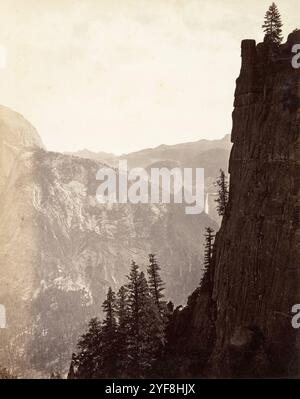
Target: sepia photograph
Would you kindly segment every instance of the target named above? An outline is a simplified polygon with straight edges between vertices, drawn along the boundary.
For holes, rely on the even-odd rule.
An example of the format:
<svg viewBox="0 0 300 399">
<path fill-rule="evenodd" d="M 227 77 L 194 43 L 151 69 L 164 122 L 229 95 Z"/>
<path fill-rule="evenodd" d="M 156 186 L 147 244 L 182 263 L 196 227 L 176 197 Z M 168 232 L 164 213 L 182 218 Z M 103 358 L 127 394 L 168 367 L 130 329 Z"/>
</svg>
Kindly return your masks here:
<svg viewBox="0 0 300 399">
<path fill-rule="evenodd" d="M 165 395 L 198 396 L 203 380 L 235 380 L 300 379 L 300 0 L 294 0 L 136 0 L 2 0 L 0 8 L 0 380 L 64 380 L 67 387 L 75 380 L 99 380 L 102 394 L 135 397 L 159 397 Z"/>
</svg>

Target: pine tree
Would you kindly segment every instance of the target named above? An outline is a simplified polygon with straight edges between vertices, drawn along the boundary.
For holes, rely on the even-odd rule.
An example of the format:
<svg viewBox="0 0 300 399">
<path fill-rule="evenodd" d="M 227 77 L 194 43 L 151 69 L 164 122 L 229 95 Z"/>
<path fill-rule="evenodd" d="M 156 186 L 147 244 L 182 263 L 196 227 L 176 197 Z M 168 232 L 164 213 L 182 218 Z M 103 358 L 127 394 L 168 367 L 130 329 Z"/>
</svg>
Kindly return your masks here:
<svg viewBox="0 0 300 399">
<path fill-rule="evenodd" d="M 204 261 L 204 266 L 205 270 L 209 269 L 209 268 L 211 265 L 212 256 L 213 252 L 213 248 L 214 234 L 213 235 L 214 231 L 211 227 L 206 227 L 205 230 L 205 242 Z"/>
<path fill-rule="evenodd" d="M 144 301 L 144 297 L 146 294 L 141 286 L 139 266 L 133 261 L 132 261 L 130 273 L 127 277 L 129 281 L 126 287 L 128 294 L 129 315 L 128 320 L 128 371 L 131 376 L 138 376 L 141 371 L 141 358 L 142 334 L 141 315 L 142 309 L 142 305 Z"/>
<path fill-rule="evenodd" d="M 140 320 L 140 303 L 141 301 L 139 287 L 139 274 L 140 274 L 138 265 L 133 261 L 132 261 L 130 273 L 127 277 L 129 281 L 127 285 L 125 286 L 128 293 L 128 303 L 130 311 L 129 314 L 130 323 L 131 323 L 130 329 L 138 333 L 140 328 L 139 324 Z"/>
<path fill-rule="evenodd" d="M 219 215 L 220 216 L 224 216 L 226 212 L 226 208 L 228 203 L 229 197 L 229 193 L 228 182 L 225 174 L 223 170 L 221 168 L 220 171 L 220 175 L 216 182 L 216 186 L 218 187 L 218 196 L 216 200 L 214 200 L 218 203 L 217 207 L 217 211 Z"/>
<path fill-rule="evenodd" d="M 106 300 L 104 301 L 102 306 L 105 316 L 104 320 L 103 321 L 103 328 L 104 332 L 106 330 L 108 334 L 112 334 L 115 332 L 116 328 L 116 297 L 111 287 L 109 287 Z"/>
<path fill-rule="evenodd" d="M 155 360 L 164 339 L 164 328 L 162 319 L 158 309 L 151 295 L 147 281 L 143 272 L 140 272 L 138 267 L 135 262 L 132 262 L 130 273 L 128 277 L 129 281 L 126 287 L 128 294 L 129 315 L 128 322 L 128 370 L 131 377 L 141 378 L 146 376 L 148 371 Z"/>
<path fill-rule="evenodd" d="M 211 280 L 212 280 L 211 276 L 212 270 L 212 263 L 213 247 L 214 237 L 215 237 L 213 228 L 207 227 L 205 230 L 204 238 L 205 236 L 205 242 L 204 247 L 205 245 L 204 254 L 204 274 L 200 284 L 202 287 L 206 284 L 210 284 Z"/>
<path fill-rule="evenodd" d="M 82 335 L 78 343 L 78 354 L 73 354 L 68 376 L 69 379 L 81 378 L 111 378 L 116 376 L 117 372 L 117 362 L 118 358 L 116 352 L 116 332 L 117 328 L 116 315 L 116 297 L 114 292 L 109 288 L 106 299 L 103 303 L 104 319 L 102 324 L 97 318 L 92 318 L 88 325 L 88 331 Z"/>
<path fill-rule="evenodd" d="M 154 254 L 149 254 L 149 264 L 147 268 L 148 275 L 149 277 L 148 281 L 149 287 L 150 292 L 159 311 L 161 314 L 163 309 L 162 300 L 164 298 L 164 294 L 163 293 L 165 284 L 163 282 L 160 275 L 160 271 L 161 269 L 158 263 Z"/>
<path fill-rule="evenodd" d="M 266 13 L 264 23 L 262 27 L 265 33 L 264 42 L 271 44 L 280 45 L 283 39 L 282 34 L 282 26 L 281 16 L 278 9 L 276 4 L 273 2 Z"/>
<path fill-rule="evenodd" d="M 80 337 L 77 347 L 78 347 L 78 354 L 73 354 L 72 361 L 72 378 L 95 378 L 99 377 L 99 370 L 102 370 L 102 359 L 101 354 L 102 346 L 102 329 L 100 321 L 96 317 L 90 320 L 88 327 L 88 331 Z"/>
<path fill-rule="evenodd" d="M 112 378 L 116 376 L 117 372 L 117 363 L 118 357 L 116 345 L 117 338 L 116 303 L 116 296 L 111 287 L 109 287 L 106 300 L 103 303 L 102 307 L 105 315 L 102 326 L 102 349 L 101 353 L 102 361 L 101 365 L 102 367 L 102 375 L 106 378 Z"/>
<path fill-rule="evenodd" d="M 151 367 L 159 355 L 165 343 L 165 328 L 164 319 L 150 291 L 147 281 L 143 272 L 141 272 L 139 278 L 139 283 L 141 294 L 141 311 L 140 315 L 141 335 L 141 355 L 140 360 L 142 375 L 146 376 Z"/>
</svg>

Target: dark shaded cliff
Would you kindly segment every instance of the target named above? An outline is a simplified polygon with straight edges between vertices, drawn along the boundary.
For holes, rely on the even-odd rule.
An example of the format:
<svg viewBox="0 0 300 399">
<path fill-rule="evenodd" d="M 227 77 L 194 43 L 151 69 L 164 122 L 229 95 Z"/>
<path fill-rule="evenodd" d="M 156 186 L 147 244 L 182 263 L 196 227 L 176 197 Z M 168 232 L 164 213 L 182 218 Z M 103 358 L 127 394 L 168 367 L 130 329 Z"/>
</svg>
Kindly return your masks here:
<svg viewBox="0 0 300 399">
<path fill-rule="evenodd" d="M 192 294 L 187 307 L 176 311 L 169 329 L 169 341 L 165 361 L 177 365 L 174 376 L 200 377 L 204 376 L 239 377 L 291 377 L 300 375 L 299 351 L 300 347 L 299 330 L 292 328 L 292 305 L 300 303 L 300 233 L 299 224 L 300 150 L 300 69 L 294 69 L 291 64 L 293 44 L 300 43 L 300 30 L 290 35 L 287 42 L 271 52 L 264 43 L 256 45 L 254 40 L 242 41 L 242 65 L 236 88 L 233 118 L 232 140 L 233 144 L 229 165 L 230 179 L 230 197 L 227 212 L 223 219 L 221 228 L 216 237 L 212 269 L 201 287 Z"/>
</svg>

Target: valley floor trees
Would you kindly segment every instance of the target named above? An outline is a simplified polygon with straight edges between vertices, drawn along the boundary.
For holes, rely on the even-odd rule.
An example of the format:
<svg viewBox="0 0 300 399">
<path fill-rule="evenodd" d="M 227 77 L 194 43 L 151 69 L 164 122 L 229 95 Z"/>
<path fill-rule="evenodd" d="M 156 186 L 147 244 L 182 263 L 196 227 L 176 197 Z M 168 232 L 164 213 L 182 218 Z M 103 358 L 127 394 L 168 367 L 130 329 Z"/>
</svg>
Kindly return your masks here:
<svg viewBox="0 0 300 399">
<path fill-rule="evenodd" d="M 78 343 L 78 353 L 73 355 L 68 378 L 140 378 L 148 376 L 152 366 L 162 353 L 165 343 L 166 328 L 172 307 L 164 301 L 164 284 L 160 275 L 160 268 L 154 255 L 152 253 L 149 257 L 149 264 L 147 270 L 149 279 L 147 280 L 145 275 L 136 263 L 132 262 L 127 284 L 119 289 L 117 296 L 110 287 L 103 305 L 104 319 L 101 323 L 96 317 L 90 321 L 87 332 L 81 337 Z"/>
</svg>

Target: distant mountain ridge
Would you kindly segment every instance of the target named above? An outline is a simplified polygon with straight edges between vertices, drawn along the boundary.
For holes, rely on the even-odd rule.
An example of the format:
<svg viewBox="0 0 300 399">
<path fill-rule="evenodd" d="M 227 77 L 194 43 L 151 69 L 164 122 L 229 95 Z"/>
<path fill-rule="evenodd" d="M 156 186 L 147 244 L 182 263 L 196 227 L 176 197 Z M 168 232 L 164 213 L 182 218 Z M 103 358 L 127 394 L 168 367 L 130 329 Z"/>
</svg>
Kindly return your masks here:
<svg viewBox="0 0 300 399">
<path fill-rule="evenodd" d="M 153 148 L 148 148 L 125 154 L 119 155 L 120 156 L 109 153 L 101 152 L 94 152 L 86 149 L 75 152 L 66 152 L 66 154 L 92 159 L 107 163 L 110 165 L 116 165 L 117 161 L 120 160 L 126 159 L 130 167 L 147 167 L 154 162 L 165 161 L 176 161 L 183 167 L 185 167 L 185 163 L 190 163 L 190 160 L 200 154 L 217 149 L 222 150 L 227 153 L 230 153 L 231 146 L 230 135 L 228 134 L 221 139 L 211 140 L 203 139 L 193 142 L 189 142 L 170 145 L 163 144 Z"/>
<path fill-rule="evenodd" d="M 134 152 L 118 156 L 102 152 L 94 152 L 87 150 L 80 151 L 68 154 L 78 157 L 96 160 L 113 167 L 117 167 L 120 160 L 127 160 L 129 168 L 141 167 L 149 171 L 152 167 L 157 168 L 161 168 L 166 167 L 170 169 L 177 167 L 182 168 L 204 168 L 205 182 L 206 211 L 213 220 L 220 224 L 220 218 L 216 211 L 215 194 L 216 190 L 215 183 L 221 168 L 227 173 L 229 156 L 231 148 L 230 134 L 226 134 L 222 139 L 213 140 L 203 139 L 193 142 L 181 143 L 173 145 L 167 145 L 163 144 L 157 147 L 144 149 Z"/>
</svg>

